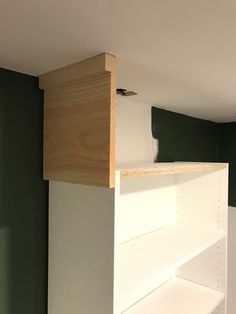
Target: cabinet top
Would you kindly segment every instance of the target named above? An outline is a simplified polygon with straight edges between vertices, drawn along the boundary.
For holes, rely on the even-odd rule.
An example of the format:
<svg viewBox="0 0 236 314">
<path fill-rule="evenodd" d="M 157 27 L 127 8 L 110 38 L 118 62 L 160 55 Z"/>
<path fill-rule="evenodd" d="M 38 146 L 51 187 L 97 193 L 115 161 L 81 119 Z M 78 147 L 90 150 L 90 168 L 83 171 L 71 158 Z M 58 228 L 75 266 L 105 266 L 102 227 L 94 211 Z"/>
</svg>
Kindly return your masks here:
<svg viewBox="0 0 236 314">
<path fill-rule="evenodd" d="M 223 169 L 227 169 L 228 164 L 224 163 L 215 163 L 181 162 L 169 162 L 167 163 L 161 163 L 137 164 L 132 166 L 128 165 L 120 165 L 117 170 L 119 171 L 122 178 L 142 177 L 149 176 L 153 176 L 173 174 L 189 173 L 196 172 L 200 172 L 215 171 Z"/>
</svg>

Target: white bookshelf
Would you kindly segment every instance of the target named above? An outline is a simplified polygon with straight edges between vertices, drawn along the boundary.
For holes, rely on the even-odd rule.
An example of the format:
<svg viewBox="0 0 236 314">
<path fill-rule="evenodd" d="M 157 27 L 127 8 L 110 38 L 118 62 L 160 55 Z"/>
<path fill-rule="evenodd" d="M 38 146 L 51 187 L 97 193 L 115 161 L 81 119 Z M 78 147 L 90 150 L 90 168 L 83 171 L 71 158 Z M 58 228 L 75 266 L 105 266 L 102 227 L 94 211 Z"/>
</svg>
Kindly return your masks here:
<svg viewBox="0 0 236 314">
<path fill-rule="evenodd" d="M 79 313 L 90 314 L 147 314 L 157 313 L 166 314 L 226 314 L 227 284 L 227 194 L 228 170 L 226 164 L 178 163 L 164 163 L 166 164 L 147 165 L 116 170 L 116 189 L 110 189 L 55 182 L 50 182 L 49 257 L 49 314 Z"/>
<path fill-rule="evenodd" d="M 227 314 L 227 211 L 228 169 L 226 164 L 210 163 L 188 163 L 184 162 L 152 163 L 150 107 L 138 104 L 132 105 L 133 119 L 128 119 L 127 112 L 130 108 L 129 101 L 117 105 L 117 169 L 114 189 L 103 188 L 50 181 L 49 198 L 49 314 L 119 314 L 123 313 L 130 314 Z M 136 142 L 136 130 L 140 131 Z"/>
<path fill-rule="evenodd" d="M 146 313 L 151 314 L 161 313 L 172 314 L 174 313 L 189 314 L 189 313 L 194 314 L 213 313 L 218 306 L 223 302 L 224 298 L 224 294 L 208 288 L 180 278 L 175 277 L 159 288 L 148 295 L 143 299 L 139 302 L 123 313 L 126 314 L 142 314 Z"/>
<path fill-rule="evenodd" d="M 225 238 L 225 233 L 220 231 L 203 229 L 193 226 L 188 226 L 179 223 L 161 229 L 136 238 L 135 239 L 121 244 L 119 248 L 120 278 L 119 278 L 121 294 L 121 299 L 120 312 L 127 308 L 161 285 L 176 274 L 176 269 L 183 265 L 199 254 L 206 250 L 220 240 Z"/>
<path fill-rule="evenodd" d="M 156 164 L 137 164 L 131 167 L 125 166 L 120 166 L 117 175 L 115 205 L 116 220 L 115 245 L 115 314 L 130 313 L 139 314 L 143 313 L 182 314 L 195 312 L 201 314 L 213 313 L 226 297 L 227 266 L 227 165 L 214 163 L 160 163 Z M 191 301 L 188 305 L 184 300 L 184 286 L 190 291 Z M 226 302 L 215 312 L 219 314 L 226 313 Z M 176 292 L 176 296 L 173 300 L 172 297 Z M 195 308 L 199 302 L 199 308 Z M 166 295 L 166 300 L 162 297 Z"/>
<path fill-rule="evenodd" d="M 228 170 L 226 164 L 173 162 L 169 163 L 153 163 L 157 149 L 157 141 L 152 139 L 151 128 L 151 106 L 147 104 L 135 103 L 119 96 L 115 106 L 116 71 L 115 60 L 113 56 L 105 54 L 41 77 L 41 85 L 50 95 L 45 104 L 49 107 L 54 100 L 53 112 L 46 110 L 45 164 L 44 171 L 47 179 L 88 184 L 86 185 L 49 181 L 49 257 L 48 314 L 157 314 L 227 314 L 227 220 L 228 202 L 227 198 Z M 63 90 L 51 86 L 60 86 L 59 82 L 66 82 Z M 62 106 L 66 114 L 60 115 Z M 69 106 L 73 102 L 77 106 Z M 158 146 L 162 150 L 162 142 Z"/>
</svg>

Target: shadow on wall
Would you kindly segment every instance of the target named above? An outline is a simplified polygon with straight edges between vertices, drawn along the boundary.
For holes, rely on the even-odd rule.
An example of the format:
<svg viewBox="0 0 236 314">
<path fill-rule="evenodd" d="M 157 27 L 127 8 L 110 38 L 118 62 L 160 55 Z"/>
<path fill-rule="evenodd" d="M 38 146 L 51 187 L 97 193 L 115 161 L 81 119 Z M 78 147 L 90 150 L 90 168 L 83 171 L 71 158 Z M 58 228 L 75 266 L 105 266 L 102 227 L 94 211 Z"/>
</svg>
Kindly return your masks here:
<svg viewBox="0 0 236 314">
<path fill-rule="evenodd" d="M 42 93 L 38 89 L 37 78 L 2 69 L 0 69 L 0 314 L 43 314 L 47 312 L 47 208 L 48 188 L 47 183 L 42 180 L 42 139 L 43 103 Z"/>
</svg>

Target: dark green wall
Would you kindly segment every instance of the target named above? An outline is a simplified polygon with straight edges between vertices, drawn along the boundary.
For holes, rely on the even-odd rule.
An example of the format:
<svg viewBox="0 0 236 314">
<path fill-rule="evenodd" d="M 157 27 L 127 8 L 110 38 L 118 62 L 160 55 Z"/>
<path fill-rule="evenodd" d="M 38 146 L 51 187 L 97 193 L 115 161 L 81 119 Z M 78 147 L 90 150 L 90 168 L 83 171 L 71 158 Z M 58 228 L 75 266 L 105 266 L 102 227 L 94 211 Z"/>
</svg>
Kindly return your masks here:
<svg viewBox="0 0 236 314">
<path fill-rule="evenodd" d="M 218 128 L 217 123 L 195 118 L 181 114 L 153 107 L 152 110 L 152 126 L 153 136 L 159 140 L 159 148 L 158 161 L 168 162 L 169 161 L 209 161 L 213 162 L 217 160 L 218 152 L 218 144 L 217 140 Z"/>
<path fill-rule="evenodd" d="M 230 168 L 229 175 L 229 204 L 232 206 L 236 207 L 236 123 L 224 123 L 219 125 L 219 161 L 224 162 L 229 162 L 229 170 Z"/>
<path fill-rule="evenodd" d="M 47 208 L 48 190 L 47 183 L 42 180 L 42 150 L 43 102 L 42 93 L 38 89 L 38 78 L 3 69 L 0 69 L 0 314 L 45 314 L 47 305 Z"/>
<path fill-rule="evenodd" d="M 229 181 L 229 206 L 236 206 L 236 147 L 235 143 L 236 135 L 236 123 L 224 123 L 222 124 L 200 119 L 169 111 L 153 107 L 152 110 L 152 126 L 153 136 L 159 140 L 159 147 L 158 162 L 178 161 L 198 161 L 213 162 L 217 161 L 222 162 L 226 162 L 230 164 Z"/>
</svg>

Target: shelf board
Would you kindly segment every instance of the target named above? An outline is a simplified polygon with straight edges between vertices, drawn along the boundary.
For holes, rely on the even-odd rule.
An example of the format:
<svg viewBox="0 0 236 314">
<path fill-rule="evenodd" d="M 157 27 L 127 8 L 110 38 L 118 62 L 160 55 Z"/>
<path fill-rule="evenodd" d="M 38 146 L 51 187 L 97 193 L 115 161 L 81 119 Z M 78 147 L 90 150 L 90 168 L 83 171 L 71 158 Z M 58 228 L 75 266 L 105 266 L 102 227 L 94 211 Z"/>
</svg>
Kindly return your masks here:
<svg viewBox="0 0 236 314">
<path fill-rule="evenodd" d="M 182 278 L 175 277 L 159 288 L 154 291 L 139 302 L 123 313 L 126 314 L 144 314 L 142 313 L 154 314 L 158 313 L 165 314 L 208 314 L 213 312 L 217 307 L 224 299 L 224 294 L 189 281 L 181 279 Z"/>
<path fill-rule="evenodd" d="M 119 170 L 122 178 L 132 178 L 136 177 L 155 176 L 173 174 L 200 172 L 215 171 L 227 168 L 227 164 L 223 163 L 199 163 L 177 162 L 173 162 L 171 163 L 158 163 L 138 164 L 131 167 L 130 165 L 120 165 L 117 170 Z"/>
<path fill-rule="evenodd" d="M 119 249 L 119 295 L 120 313 L 171 278 L 175 276 L 176 270 L 178 268 L 214 244 L 221 239 L 225 237 L 225 233 L 221 231 L 209 230 L 206 228 L 199 228 L 195 226 L 184 225 L 179 223 L 171 225 L 120 244 Z"/>
</svg>

